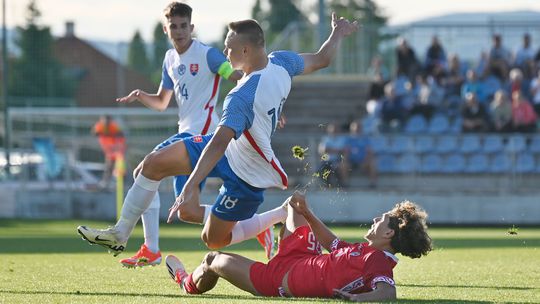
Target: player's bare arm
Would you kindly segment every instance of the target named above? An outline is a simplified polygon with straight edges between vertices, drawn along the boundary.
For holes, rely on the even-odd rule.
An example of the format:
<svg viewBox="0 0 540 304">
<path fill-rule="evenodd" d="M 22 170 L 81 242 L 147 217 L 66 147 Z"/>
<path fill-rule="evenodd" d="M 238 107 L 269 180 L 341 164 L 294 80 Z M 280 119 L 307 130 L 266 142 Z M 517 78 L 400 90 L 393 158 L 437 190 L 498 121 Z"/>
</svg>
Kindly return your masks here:
<svg viewBox="0 0 540 304">
<path fill-rule="evenodd" d="M 117 102 L 124 103 L 129 103 L 133 102 L 137 100 L 147 107 L 154 110 L 160 111 L 164 111 L 168 106 L 174 91 L 163 88 L 160 84 L 158 92 L 154 94 L 150 94 L 139 89 L 133 90 L 129 95 L 116 99 Z"/>
<path fill-rule="evenodd" d="M 331 247 L 332 243 L 337 237 L 309 208 L 304 195 L 300 192 L 296 191 L 291 198 L 289 204 L 293 209 L 304 217 L 310 226 L 316 238 L 323 247 L 329 251 Z"/>
<path fill-rule="evenodd" d="M 336 289 L 334 291 L 334 295 L 339 298 L 348 300 L 356 302 L 370 302 L 389 301 L 396 300 L 396 287 L 384 282 L 377 282 L 375 286 L 377 287 L 373 291 L 358 294 L 354 294 Z"/>
<path fill-rule="evenodd" d="M 300 54 L 304 60 L 304 68 L 303 75 L 308 74 L 329 66 L 336 55 L 342 38 L 346 37 L 358 30 L 358 22 L 354 21 L 352 22 L 342 17 L 338 19 L 337 15 L 333 11 L 331 24 L 332 26 L 332 31 L 328 39 L 323 44 L 317 53 L 308 53 Z"/>
<path fill-rule="evenodd" d="M 171 223 L 181 204 L 199 204 L 198 196 L 199 194 L 199 185 L 215 166 L 220 159 L 222 158 L 229 143 L 233 139 L 235 134 L 233 130 L 224 126 L 219 126 L 214 135 L 203 151 L 201 156 L 184 187 L 182 194 L 178 197 L 173 205 L 169 210 L 169 214 L 167 222 Z"/>
</svg>

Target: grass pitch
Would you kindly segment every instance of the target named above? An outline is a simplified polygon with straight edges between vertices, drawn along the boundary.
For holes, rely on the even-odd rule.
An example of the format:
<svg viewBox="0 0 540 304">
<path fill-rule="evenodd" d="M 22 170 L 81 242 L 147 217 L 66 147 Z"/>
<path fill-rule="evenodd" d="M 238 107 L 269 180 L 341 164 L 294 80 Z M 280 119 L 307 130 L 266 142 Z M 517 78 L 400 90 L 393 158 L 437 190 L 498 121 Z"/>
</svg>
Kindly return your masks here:
<svg viewBox="0 0 540 304">
<path fill-rule="evenodd" d="M 284 303 L 289 301 L 297 303 L 327 303 L 328 299 L 292 299 L 255 297 L 234 287 L 222 279 L 215 289 L 206 294 L 198 296 L 183 295 L 169 277 L 165 265 L 141 269 L 127 269 L 120 266 L 119 261 L 97 246 L 90 246 L 76 234 L 76 228 L 80 223 L 95 227 L 106 227 L 107 223 L 83 221 L 30 221 L 0 220 L 0 303 L 223 303 Z M 540 228 L 521 228 L 513 235 L 509 233 L 508 228 L 430 228 L 436 249 L 426 257 L 414 260 L 402 256 L 395 270 L 399 302 L 408 303 L 540 303 Z M 189 271 L 194 269 L 207 251 L 199 238 L 201 227 L 193 225 L 165 225 L 161 227 L 161 246 L 163 254 L 174 253 L 182 259 Z M 264 262 L 264 254 L 255 240 L 231 247 L 226 249 Z M 334 231 L 341 237 L 350 241 L 358 240 L 368 228 L 356 227 L 334 227 Z M 138 226 L 125 253 L 118 257 L 127 257 L 135 252 L 142 241 L 142 229 Z"/>
</svg>

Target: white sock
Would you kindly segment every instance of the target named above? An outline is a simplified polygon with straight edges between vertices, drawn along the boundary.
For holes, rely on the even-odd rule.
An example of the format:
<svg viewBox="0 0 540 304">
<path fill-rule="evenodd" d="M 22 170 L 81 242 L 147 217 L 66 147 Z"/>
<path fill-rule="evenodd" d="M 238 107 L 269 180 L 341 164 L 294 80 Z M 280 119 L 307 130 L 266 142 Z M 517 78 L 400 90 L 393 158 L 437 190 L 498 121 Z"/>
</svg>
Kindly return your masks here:
<svg viewBox="0 0 540 304">
<path fill-rule="evenodd" d="M 281 206 L 261 214 L 255 214 L 252 218 L 238 222 L 233 228 L 232 232 L 232 236 L 230 245 L 236 244 L 248 239 L 254 238 L 259 234 L 276 223 L 285 221 L 287 217 L 287 210 Z"/>
<path fill-rule="evenodd" d="M 212 207 L 211 205 L 202 205 L 200 206 L 205 208 L 204 216 L 202 224 L 204 225 L 207 221 L 211 213 Z"/>
<path fill-rule="evenodd" d="M 142 220 L 145 240 L 144 243 L 150 251 L 155 253 L 159 251 L 159 219 L 160 201 L 159 192 L 157 192 L 153 199 L 149 207 L 142 215 Z"/>
<path fill-rule="evenodd" d="M 139 174 L 135 180 L 134 184 L 129 190 L 125 198 L 120 218 L 115 227 L 117 232 L 116 236 L 118 241 L 121 242 L 127 241 L 131 233 L 137 222 L 143 213 L 149 206 L 159 187 L 160 181 L 155 181 L 148 179 L 141 174 Z"/>
</svg>

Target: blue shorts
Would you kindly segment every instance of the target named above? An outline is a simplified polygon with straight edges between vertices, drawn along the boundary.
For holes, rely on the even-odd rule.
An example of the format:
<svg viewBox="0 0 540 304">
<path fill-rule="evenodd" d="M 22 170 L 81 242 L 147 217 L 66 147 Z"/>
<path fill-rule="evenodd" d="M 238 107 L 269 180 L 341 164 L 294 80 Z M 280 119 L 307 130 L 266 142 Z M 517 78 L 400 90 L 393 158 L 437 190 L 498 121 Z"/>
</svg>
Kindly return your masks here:
<svg viewBox="0 0 540 304">
<path fill-rule="evenodd" d="M 220 219 L 228 221 L 241 221 L 252 217 L 255 213 L 263 200 L 264 189 L 251 186 L 237 176 L 232 170 L 225 155 L 218 162 L 207 177 L 218 177 L 222 179 L 224 183 L 221 188 L 212 209 L 213 214 Z M 184 143 L 191 161 L 192 168 L 194 169 L 204 149 L 212 137 L 214 133 L 205 135 L 198 135 L 182 139 Z"/>
<path fill-rule="evenodd" d="M 184 138 L 191 137 L 192 135 L 188 133 L 179 133 L 170 137 L 161 143 L 156 146 L 153 151 L 157 151 L 167 146 L 183 139 Z M 189 175 L 180 175 L 173 178 L 173 184 L 175 195 L 177 198 L 181 193 L 186 182 L 187 182 Z M 206 179 L 201 182 L 200 187 L 201 191 L 204 186 Z"/>
</svg>

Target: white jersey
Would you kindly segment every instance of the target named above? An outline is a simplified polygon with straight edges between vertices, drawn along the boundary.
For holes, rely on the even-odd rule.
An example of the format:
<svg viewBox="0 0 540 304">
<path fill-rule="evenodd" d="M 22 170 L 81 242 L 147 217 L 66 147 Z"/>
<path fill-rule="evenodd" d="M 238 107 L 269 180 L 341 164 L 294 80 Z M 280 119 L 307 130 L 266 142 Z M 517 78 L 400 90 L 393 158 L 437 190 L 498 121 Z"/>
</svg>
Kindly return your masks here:
<svg viewBox="0 0 540 304">
<path fill-rule="evenodd" d="M 252 73 L 241 80 L 225 99 L 223 115 L 220 125 L 226 126 L 234 130 L 236 134 L 235 139 L 229 143 L 225 153 L 230 166 L 234 173 L 243 180 L 254 187 L 263 188 L 277 187 L 287 189 L 287 176 L 271 147 L 271 137 L 274 132 L 281 113 L 282 108 L 291 88 L 292 77 L 303 72 L 304 64 L 303 60 L 298 54 L 287 51 L 278 51 L 270 54 L 267 66 L 263 69 Z"/>
<path fill-rule="evenodd" d="M 219 87 L 220 77 L 217 73 L 221 65 L 227 61 L 224 55 L 217 49 L 206 45 L 194 39 L 186 52 L 180 54 L 174 49 L 167 50 L 163 63 L 162 80 L 161 84 L 163 88 L 173 90 L 178 106 L 178 133 L 203 134 L 214 131 L 217 125 L 218 119 L 215 108 Z"/>
</svg>

